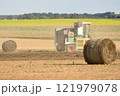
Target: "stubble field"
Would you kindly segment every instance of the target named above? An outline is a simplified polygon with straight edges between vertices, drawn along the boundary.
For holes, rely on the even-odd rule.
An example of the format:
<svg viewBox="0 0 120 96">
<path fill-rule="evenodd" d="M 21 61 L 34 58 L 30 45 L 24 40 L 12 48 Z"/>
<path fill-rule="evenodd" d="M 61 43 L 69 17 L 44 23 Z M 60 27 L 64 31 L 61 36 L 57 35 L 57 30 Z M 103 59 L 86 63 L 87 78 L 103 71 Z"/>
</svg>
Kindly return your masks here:
<svg viewBox="0 0 120 96">
<path fill-rule="evenodd" d="M 57 25 L 56 26 L 53 22 L 53 25 L 45 24 L 45 21 L 43 25 L 28 25 L 20 25 L 20 23 L 15 25 L 6 25 L 2 23 L 3 25 L 0 26 L 0 46 L 2 46 L 2 43 L 7 40 L 12 40 L 16 41 L 17 45 L 17 49 L 16 52 L 10 53 L 4 53 L 0 47 L 0 79 L 5 80 L 7 79 L 12 80 L 64 80 L 94 80 L 116 80 L 114 79 L 120 80 L 120 25 L 118 24 L 106 24 L 104 25 L 100 23 L 101 24 L 95 24 L 91 25 L 90 35 L 94 38 L 108 37 L 114 41 L 116 45 L 118 54 L 116 61 L 115 60 L 112 64 L 106 65 L 99 65 L 101 64 L 95 65 L 88 65 L 84 60 L 82 51 L 76 51 L 72 53 L 68 52 L 58 52 L 55 50 L 54 41 L 54 32 L 55 28 L 59 28 L 72 27 L 74 26 L 70 23 L 70 25 L 67 23 L 62 25 L 61 23 Z M 119 20 L 116 22 L 120 22 Z M 37 19 L 36 22 L 38 22 Z"/>
</svg>

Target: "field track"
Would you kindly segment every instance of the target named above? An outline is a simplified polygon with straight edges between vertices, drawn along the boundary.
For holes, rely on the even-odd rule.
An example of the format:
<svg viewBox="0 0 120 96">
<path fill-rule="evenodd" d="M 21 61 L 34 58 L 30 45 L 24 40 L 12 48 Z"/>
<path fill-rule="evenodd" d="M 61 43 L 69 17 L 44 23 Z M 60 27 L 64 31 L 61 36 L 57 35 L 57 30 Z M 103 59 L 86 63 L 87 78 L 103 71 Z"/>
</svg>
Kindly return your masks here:
<svg viewBox="0 0 120 96">
<path fill-rule="evenodd" d="M 1 52 L 0 55 L 0 61 L 16 61 L 21 60 L 19 61 L 32 60 L 76 60 L 83 59 L 83 53 L 81 52 L 77 52 L 79 51 L 75 52 L 70 53 L 72 52 L 64 52 L 50 51 L 31 51 L 33 52 L 29 51 L 31 52 L 27 51 L 23 51 L 25 52 L 15 52 L 9 53 Z"/>
<path fill-rule="evenodd" d="M 18 51 L 20 52 L 15 52 L 9 53 L 1 52 L 0 55 L 0 61 L 17 61 L 21 60 L 19 61 L 32 60 L 78 60 L 83 59 L 83 53 L 82 51 L 68 52 L 64 52 L 50 51 L 26 51 L 22 52 Z M 118 52 L 117 60 L 118 59 L 120 59 L 120 52 Z"/>
</svg>

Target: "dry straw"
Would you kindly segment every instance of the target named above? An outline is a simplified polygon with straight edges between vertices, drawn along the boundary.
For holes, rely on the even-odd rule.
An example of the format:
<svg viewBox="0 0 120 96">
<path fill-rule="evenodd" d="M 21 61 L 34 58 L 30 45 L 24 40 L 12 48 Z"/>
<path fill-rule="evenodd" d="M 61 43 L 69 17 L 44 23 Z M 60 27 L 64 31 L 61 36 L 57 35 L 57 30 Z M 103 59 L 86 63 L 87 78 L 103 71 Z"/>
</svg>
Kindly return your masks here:
<svg viewBox="0 0 120 96">
<path fill-rule="evenodd" d="M 9 41 L 5 41 L 2 45 L 2 50 L 5 52 L 14 52 L 15 51 L 17 47 L 16 42 L 12 40 L 7 40 Z"/>
<path fill-rule="evenodd" d="M 87 41 L 84 47 L 84 55 L 85 61 L 89 64 L 106 64 L 104 63 L 108 64 L 113 62 L 113 60 L 114 62 L 117 56 L 116 47 L 113 41 L 108 38 L 103 38 L 99 39 L 95 40 L 97 39 L 93 40 L 91 40 Z"/>
</svg>

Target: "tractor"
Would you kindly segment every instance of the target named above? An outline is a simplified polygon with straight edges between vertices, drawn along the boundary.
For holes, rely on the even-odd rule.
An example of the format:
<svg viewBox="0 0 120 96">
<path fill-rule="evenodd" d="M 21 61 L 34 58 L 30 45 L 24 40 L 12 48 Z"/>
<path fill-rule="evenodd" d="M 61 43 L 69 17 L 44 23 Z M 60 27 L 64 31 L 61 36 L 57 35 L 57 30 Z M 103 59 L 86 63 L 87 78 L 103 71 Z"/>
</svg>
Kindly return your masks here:
<svg viewBox="0 0 120 96">
<path fill-rule="evenodd" d="M 57 28 L 55 30 L 55 46 L 57 51 L 66 51 L 64 50 L 71 52 L 73 52 L 75 50 L 80 50 L 84 48 L 84 43 L 85 45 L 86 41 L 91 39 L 91 36 L 89 34 L 90 24 L 92 23 L 88 22 L 81 22 L 79 21 L 74 23 L 74 28 L 65 28 L 61 29 Z"/>
</svg>

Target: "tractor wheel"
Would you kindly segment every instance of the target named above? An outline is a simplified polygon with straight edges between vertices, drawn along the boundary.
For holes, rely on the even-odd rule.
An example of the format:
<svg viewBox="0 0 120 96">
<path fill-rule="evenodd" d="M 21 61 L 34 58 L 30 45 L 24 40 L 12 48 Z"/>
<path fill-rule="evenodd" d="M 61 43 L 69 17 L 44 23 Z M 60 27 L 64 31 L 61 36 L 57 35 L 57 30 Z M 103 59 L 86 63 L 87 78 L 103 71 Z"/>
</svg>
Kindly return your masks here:
<svg viewBox="0 0 120 96">
<path fill-rule="evenodd" d="M 67 45 L 66 50 L 70 52 L 73 52 L 75 49 L 74 45 Z"/>
<path fill-rule="evenodd" d="M 63 44 L 59 44 L 58 46 L 57 44 L 57 48 L 56 46 L 57 51 L 64 51 L 65 50 L 65 46 Z"/>
<path fill-rule="evenodd" d="M 9 41 L 5 41 L 2 45 L 2 50 L 5 52 L 14 52 L 15 51 L 17 47 L 16 42 L 12 40 L 7 40 Z"/>
</svg>

